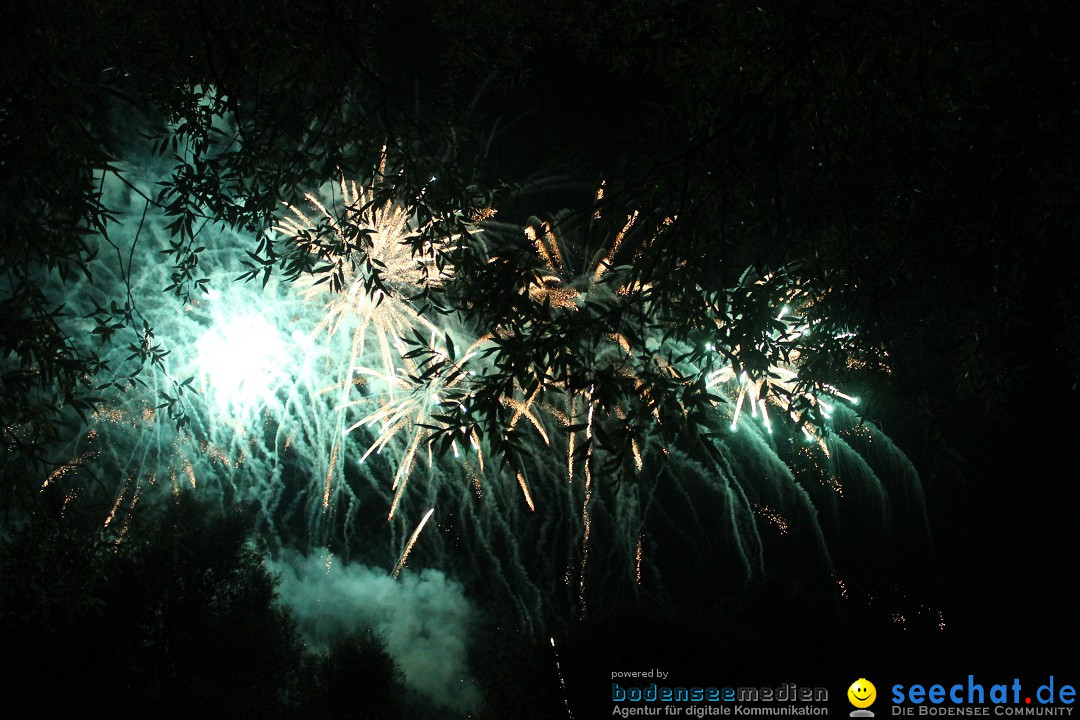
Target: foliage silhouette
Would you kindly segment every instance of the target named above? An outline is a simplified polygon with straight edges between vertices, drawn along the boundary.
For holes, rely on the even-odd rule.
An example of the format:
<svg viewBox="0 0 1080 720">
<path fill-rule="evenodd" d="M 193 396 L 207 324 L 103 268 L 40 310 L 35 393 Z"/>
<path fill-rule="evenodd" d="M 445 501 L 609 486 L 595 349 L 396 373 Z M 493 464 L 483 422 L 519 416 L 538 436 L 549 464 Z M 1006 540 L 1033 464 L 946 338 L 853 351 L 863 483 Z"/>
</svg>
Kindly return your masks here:
<svg viewBox="0 0 1080 720">
<path fill-rule="evenodd" d="M 252 521 L 237 512 L 219 515 L 186 492 L 159 508 L 140 506 L 119 532 L 104 532 L 96 522 L 80 519 L 77 507 L 68 510 L 62 522 L 29 524 L 0 546 L 0 625 L 4 634 L 2 668 L 5 679 L 0 704 L 7 712 L 51 716 L 91 711 L 122 717 L 159 717 L 226 716 L 244 718 L 307 717 L 325 708 L 334 717 L 400 717 L 400 674 L 378 637 L 369 634 L 343 640 L 326 656 L 309 656 L 304 651 L 290 611 L 276 602 L 276 579 L 266 570 L 262 553 L 250 540 Z M 350 707 L 381 708 L 377 714 L 348 714 Z"/>
</svg>

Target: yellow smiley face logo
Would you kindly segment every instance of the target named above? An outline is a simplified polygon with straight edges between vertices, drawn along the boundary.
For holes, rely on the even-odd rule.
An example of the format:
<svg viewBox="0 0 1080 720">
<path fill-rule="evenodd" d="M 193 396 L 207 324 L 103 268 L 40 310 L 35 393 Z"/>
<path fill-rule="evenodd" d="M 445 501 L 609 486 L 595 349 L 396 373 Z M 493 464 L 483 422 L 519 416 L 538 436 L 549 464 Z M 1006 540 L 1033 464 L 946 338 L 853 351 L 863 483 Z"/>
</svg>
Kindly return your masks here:
<svg viewBox="0 0 1080 720">
<path fill-rule="evenodd" d="M 876 689 L 874 685 L 864 678 L 860 678 L 849 687 L 847 692 L 848 698 L 852 705 L 860 709 L 868 707 L 873 704 L 876 698 Z"/>
</svg>

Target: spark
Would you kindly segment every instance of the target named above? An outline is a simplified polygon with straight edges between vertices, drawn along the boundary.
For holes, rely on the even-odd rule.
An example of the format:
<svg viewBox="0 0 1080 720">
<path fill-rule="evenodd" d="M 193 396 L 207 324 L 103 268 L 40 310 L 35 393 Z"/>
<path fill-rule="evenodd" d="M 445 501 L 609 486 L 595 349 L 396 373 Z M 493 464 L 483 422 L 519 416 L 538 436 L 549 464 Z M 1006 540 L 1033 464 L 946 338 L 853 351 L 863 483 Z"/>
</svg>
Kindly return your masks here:
<svg viewBox="0 0 1080 720">
<path fill-rule="evenodd" d="M 64 496 L 62 506 L 62 513 L 66 510 L 69 504 L 78 497 L 79 491 L 77 487 L 68 491 Z"/>
<path fill-rule="evenodd" d="M 451 342 L 447 330 L 433 323 L 415 303 L 415 299 L 440 286 L 454 274 L 445 256 L 459 236 L 429 241 L 425 235 L 430 226 L 418 224 L 416 208 L 421 198 L 404 201 L 385 191 L 387 155 L 384 148 L 373 176 L 365 184 L 340 179 L 341 208 L 330 209 L 311 192 L 306 195 L 312 214 L 286 204 L 289 214 L 281 220 L 277 229 L 324 263 L 302 293 L 307 300 L 320 299 L 324 302 L 322 317 L 314 331 L 332 337 L 348 327 L 352 342 L 336 386 L 340 396 L 337 408 L 343 437 L 363 427 L 377 429 L 376 437 L 360 458 L 360 462 L 382 451 L 400 436 L 407 438 L 392 482 L 393 495 L 387 519 L 394 518 L 422 444 L 431 437 L 432 415 L 444 402 L 453 402 L 454 388 L 464 380 L 469 353 L 460 361 L 448 363 L 448 349 L 441 344 Z M 423 331 L 430 336 L 426 361 L 416 357 L 403 340 Z M 332 477 L 337 472 L 332 459 L 324 489 L 324 506 L 330 502 Z M 365 408 L 362 417 L 352 423 L 344 419 L 352 408 Z M 443 373 L 431 373 L 434 367 L 443 367 Z M 461 459 L 456 443 L 453 454 Z M 431 465 L 431 446 L 426 453 Z M 373 399 L 379 406 L 370 410 Z"/>
<path fill-rule="evenodd" d="M 369 376 L 388 389 L 382 398 L 366 397 L 350 402 L 349 406 L 369 406 L 374 398 L 383 404 L 342 431 L 346 435 L 361 427 L 380 428 L 377 436 L 360 458 L 362 463 L 373 453 L 377 454 L 402 434 L 411 433 L 406 449 L 395 473 L 392 488 L 395 492 L 388 518 L 393 518 L 406 486 L 420 446 L 431 436 L 436 414 L 441 406 L 450 403 L 458 403 L 457 392 L 469 376 L 464 364 L 475 356 L 471 348 L 460 361 L 449 363 L 447 348 L 438 343 L 447 335 L 433 335 L 427 349 L 434 362 L 422 367 L 414 358 L 402 358 L 401 365 L 388 374 L 384 371 L 365 367 L 357 368 L 357 372 Z M 481 468 L 483 463 L 477 438 L 473 433 L 471 440 L 480 460 Z"/>
<path fill-rule="evenodd" d="M 517 474 L 517 480 L 524 496 L 525 500 L 531 511 L 535 511 L 535 506 L 533 500 L 523 473 L 519 472 Z"/>
<path fill-rule="evenodd" d="M 708 375 L 705 384 L 709 388 L 725 385 L 735 387 L 734 409 L 731 416 L 730 431 L 736 431 L 745 407 L 748 403 L 751 415 L 760 419 L 768 434 L 772 434 L 773 429 L 768 407 L 769 403 L 781 409 L 795 425 L 800 428 L 808 443 L 817 443 L 828 454 L 827 446 L 816 428 L 804 418 L 804 413 L 796 408 L 796 398 L 801 399 L 805 404 L 818 410 L 822 418 L 829 419 L 835 408 L 825 397 L 835 397 L 856 406 L 858 398 L 843 392 L 831 385 L 821 384 L 815 387 L 803 383 L 799 373 L 801 353 L 792 341 L 810 332 L 810 323 L 796 308 L 805 292 L 796 288 L 787 294 L 786 301 L 776 316 L 776 320 L 783 328 L 772 333 L 770 341 L 784 345 L 786 352 L 784 361 L 771 364 L 761 377 L 751 378 L 745 370 L 737 371 L 734 364 L 728 363 Z M 716 353 L 714 343 L 706 343 L 706 349 Z M 766 283 L 772 276 L 767 276 L 754 284 Z M 741 346 L 733 349 L 736 356 L 744 350 Z"/>
<path fill-rule="evenodd" d="M 553 636 L 549 638 L 555 659 L 555 664 L 561 687 L 565 709 L 569 718 L 573 719 L 573 714 L 569 705 L 566 682 L 562 672 L 557 648 Z"/>
<path fill-rule="evenodd" d="M 400 359 L 400 339 L 422 329 L 438 335 L 443 332 L 413 305 L 411 299 L 443 284 L 453 272 L 441 259 L 456 237 L 441 240 L 422 250 L 418 249 L 426 227 L 416 226 L 415 203 L 400 203 L 392 196 L 384 198 L 379 190 L 385 181 L 385 147 L 373 178 L 365 185 L 339 180 L 343 210 L 331 211 L 312 192 L 304 196 L 319 215 L 318 222 L 294 206 L 285 204 L 291 215 L 281 219 L 277 229 L 325 263 L 303 292 L 305 299 L 324 299 L 323 316 L 315 330 L 332 336 L 353 322 L 351 354 L 338 383 L 342 393 L 342 406 L 347 403 L 359 362 L 364 360 L 369 334 L 377 347 L 383 376 L 392 377 Z"/>
<path fill-rule="evenodd" d="M 59 480 L 64 478 L 84 465 L 86 461 L 97 457 L 101 453 L 96 450 L 88 450 L 58 467 L 50 473 L 42 484 L 40 490 L 44 491 L 48 487 Z"/>
<path fill-rule="evenodd" d="M 603 276 L 614 264 L 614 258 L 618 251 L 626 235 L 631 229 L 638 217 L 638 212 L 634 211 L 628 218 L 626 223 L 621 230 L 617 233 L 610 249 L 606 256 L 597 265 L 592 278 L 593 283 L 600 281 Z"/>
<path fill-rule="evenodd" d="M 781 513 L 769 505 L 759 505 L 753 502 L 752 506 L 756 514 L 765 519 L 776 527 L 781 535 L 787 535 L 789 531 L 789 526 L 788 522 Z"/>
<path fill-rule="evenodd" d="M 113 520 L 121 504 L 129 486 L 130 480 L 128 480 L 122 488 L 104 522 L 104 527 L 108 527 Z"/>
<path fill-rule="evenodd" d="M 408 542 L 391 576 L 396 579 L 400 573 L 420 534 L 426 524 L 434 512 L 434 506 L 428 510 L 410 537 Z"/>
<path fill-rule="evenodd" d="M 324 489 L 322 503 L 323 508 L 328 508 L 330 503 L 330 499 L 332 484 L 339 449 L 339 445 L 336 441 L 331 451 L 331 453 L 327 471 L 324 482 Z"/>
<path fill-rule="evenodd" d="M 585 485 L 585 493 L 582 505 L 582 514 L 583 526 L 581 552 L 582 556 L 579 589 L 579 597 L 581 609 L 581 618 L 585 617 L 587 610 L 586 583 L 586 573 L 590 547 L 589 543 L 591 532 L 591 518 L 589 506 L 592 496 L 592 468 L 593 444 L 592 446 L 594 412 L 595 406 L 592 400 L 593 387 L 589 387 L 588 406 L 586 430 L 586 437 L 589 443 L 584 463 Z"/>
<path fill-rule="evenodd" d="M 644 538 L 644 532 L 639 532 L 638 534 L 635 553 L 635 580 L 638 585 L 640 585 L 642 581 L 642 565 Z"/>
</svg>

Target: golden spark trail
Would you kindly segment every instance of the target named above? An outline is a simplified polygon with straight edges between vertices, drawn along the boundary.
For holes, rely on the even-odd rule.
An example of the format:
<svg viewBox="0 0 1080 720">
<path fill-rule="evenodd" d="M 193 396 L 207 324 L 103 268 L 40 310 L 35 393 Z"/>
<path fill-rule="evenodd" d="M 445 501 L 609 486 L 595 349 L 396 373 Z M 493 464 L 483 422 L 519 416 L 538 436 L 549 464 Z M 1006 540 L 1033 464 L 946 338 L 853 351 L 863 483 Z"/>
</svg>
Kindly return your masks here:
<svg viewBox="0 0 1080 720">
<path fill-rule="evenodd" d="M 640 585 L 642 577 L 642 562 L 643 552 L 644 534 L 643 532 L 639 532 L 637 540 L 636 550 L 635 554 L 636 564 L 635 578 L 638 585 Z"/>
<path fill-rule="evenodd" d="M 585 484 L 585 495 L 582 507 L 583 525 L 582 550 L 582 559 L 579 588 L 579 594 L 581 609 L 581 618 L 585 618 L 587 611 L 586 586 L 586 575 L 589 551 L 589 540 L 591 532 L 591 517 L 589 511 L 589 505 L 592 494 L 592 448 L 594 405 L 592 401 L 593 388 L 589 389 L 589 404 L 586 429 L 586 437 L 589 444 L 584 462 Z"/>
<path fill-rule="evenodd" d="M 393 578 L 396 579 L 403 567 L 412 549 L 416 542 L 419 535 L 434 512 L 434 507 L 431 507 L 427 512 L 412 534 L 401 557 L 398 562 L 392 575 Z"/>
<path fill-rule="evenodd" d="M 550 636 L 550 641 L 555 659 L 555 664 L 562 691 L 564 704 L 569 718 L 573 719 L 573 714 L 569 706 L 566 682 L 562 672 L 558 652 L 555 643 L 554 638 Z"/>
<path fill-rule="evenodd" d="M 535 506 L 526 482 L 523 473 L 519 472 L 517 474 L 517 480 L 522 491 L 525 499 L 531 511 L 535 511 Z"/>
</svg>

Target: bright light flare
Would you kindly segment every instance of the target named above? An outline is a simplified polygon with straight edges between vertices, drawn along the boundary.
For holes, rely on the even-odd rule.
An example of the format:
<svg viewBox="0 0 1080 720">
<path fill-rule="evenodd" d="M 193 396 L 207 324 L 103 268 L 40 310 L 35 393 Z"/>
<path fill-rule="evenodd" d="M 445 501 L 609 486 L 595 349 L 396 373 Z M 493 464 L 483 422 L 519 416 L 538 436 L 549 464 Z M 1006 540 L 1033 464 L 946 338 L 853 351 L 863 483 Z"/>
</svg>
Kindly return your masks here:
<svg viewBox="0 0 1080 720">
<path fill-rule="evenodd" d="M 241 411 L 269 401 L 285 375 L 289 362 L 288 348 L 282 336 L 266 318 L 256 313 L 241 313 L 226 320 L 220 319 L 200 337 L 196 344 L 196 362 L 204 380 L 222 410 Z"/>
</svg>

